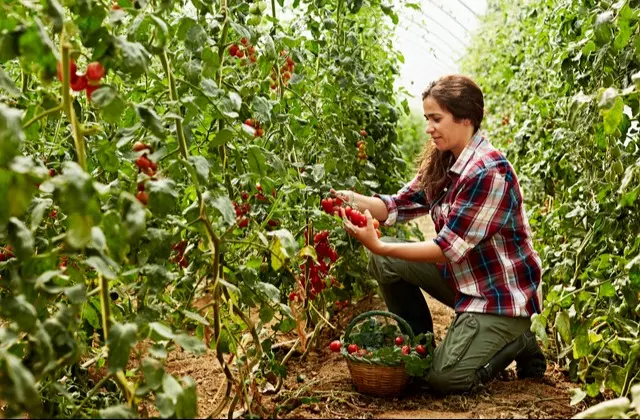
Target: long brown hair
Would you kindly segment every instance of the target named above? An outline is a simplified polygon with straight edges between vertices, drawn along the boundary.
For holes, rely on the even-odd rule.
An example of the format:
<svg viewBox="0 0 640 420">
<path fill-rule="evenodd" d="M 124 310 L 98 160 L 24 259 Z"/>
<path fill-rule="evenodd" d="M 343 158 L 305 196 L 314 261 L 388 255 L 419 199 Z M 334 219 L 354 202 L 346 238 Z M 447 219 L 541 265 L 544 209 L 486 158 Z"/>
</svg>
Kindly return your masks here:
<svg viewBox="0 0 640 420">
<path fill-rule="evenodd" d="M 479 129 L 484 116 L 484 101 L 481 89 L 473 80 L 468 77 L 460 75 L 450 75 L 443 77 L 432 83 L 422 94 L 423 101 L 428 97 L 432 97 L 442 109 L 452 114 L 456 123 L 467 118 L 473 123 L 475 132 Z M 426 192 L 428 201 L 434 200 L 442 191 L 446 185 L 448 172 L 455 162 L 455 157 L 451 151 L 440 152 L 431 141 L 426 144 L 423 154 L 418 161 L 418 170 L 420 185 Z"/>
</svg>

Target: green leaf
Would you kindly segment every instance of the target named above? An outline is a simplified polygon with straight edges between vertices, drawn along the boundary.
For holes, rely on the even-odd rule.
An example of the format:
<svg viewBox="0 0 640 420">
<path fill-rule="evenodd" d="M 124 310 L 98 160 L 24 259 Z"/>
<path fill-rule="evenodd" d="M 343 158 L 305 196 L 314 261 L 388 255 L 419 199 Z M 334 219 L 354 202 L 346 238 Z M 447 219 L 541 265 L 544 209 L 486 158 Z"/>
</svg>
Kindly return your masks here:
<svg viewBox="0 0 640 420">
<path fill-rule="evenodd" d="M 107 419 L 134 419 L 138 417 L 131 409 L 129 406 L 123 404 L 109 407 L 99 410 L 99 414 L 100 418 Z"/>
<path fill-rule="evenodd" d="M 124 36 L 116 37 L 116 44 L 120 59 L 119 66 L 120 70 L 124 71 L 134 77 L 138 77 L 145 73 L 146 73 L 150 59 L 150 55 L 143 45 L 137 42 L 128 42 Z"/>
<path fill-rule="evenodd" d="M 25 139 L 25 136 L 22 130 L 22 113 L 20 110 L 6 107 L 4 104 L 0 103 L 0 165 L 6 165 L 12 158 L 20 153 L 20 150 Z"/>
<path fill-rule="evenodd" d="M 234 138 L 235 134 L 234 131 L 228 128 L 224 128 L 217 133 L 214 138 L 210 143 L 211 147 L 216 147 L 227 143 Z"/>
<path fill-rule="evenodd" d="M 188 30 L 185 40 L 185 44 L 186 48 L 192 51 L 196 51 L 202 48 L 207 43 L 208 39 L 207 34 L 203 28 L 198 24 L 194 22 Z"/>
<path fill-rule="evenodd" d="M 80 304 L 86 301 L 87 296 L 85 284 L 77 284 L 70 287 L 65 288 L 64 291 L 71 303 L 76 304 Z"/>
<path fill-rule="evenodd" d="M 182 391 L 178 396 L 175 409 L 177 418 L 187 419 L 198 418 L 197 393 L 197 387 L 195 382 L 190 377 L 184 377 L 185 386 Z"/>
<path fill-rule="evenodd" d="M 119 96 L 115 88 L 109 85 L 102 85 L 101 87 L 92 93 L 92 102 L 96 107 L 100 109 L 102 118 L 107 122 L 113 124 L 119 122 L 122 114 L 125 110 L 127 106 L 126 102 Z M 116 158 L 118 157 L 114 154 Z"/>
<path fill-rule="evenodd" d="M 267 59 L 272 60 L 276 59 L 277 58 L 277 54 L 273 40 L 270 35 L 266 34 L 262 37 L 262 38 L 264 46 L 264 52 Z"/>
<path fill-rule="evenodd" d="M 610 365 L 608 374 L 606 375 L 605 382 L 606 387 L 613 390 L 617 395 L 621 394 L 625 383 L 626 375 L 626 370 L 619 366 L 615 365 Z"/>
<path fill-rule="evenodd" d="M 262 177 L 266 175 L 268 168 L 266 164 L 266 159 L 263 153 L 261 148 L 259 146 L 251 145 L 247 150 L 247 157 L 250 168 L 252 172 L 261 176 Z"/>
<path fill-rule="evenodd" d="M 193 353 L 199 355 L 203 354 L 206 350 L 205 344 L 199 339 L 190 335 L 186 334 L 178 334 L 173 340 L 180 345 L 185 351 Z"/>
<path fill-rule="evenodd" d="M 254 117 L 261 122 L 266 122 L 271 120 L 272 104 L 266 99 L 260 96 L 255 96 L 253 100 L 251 105 Z"/>
<path fill-rule="evenodd" d="M 19 259 L 24 260 L 29 258 L 33 255 L 35 243 L 32 233 L 22 221 L 14 217 L 9 220 L 8 228 L 9 240 L 14 249 L 14 253 Z"/>
<path fill-rule="evenodd" d="M 602 284 L 599 288 L 599 295 L 602 297 L 615 297 L 616 295 L 616 290 L 614 286 L 609 281 Z"/>
<path fill-rule="evenodd" d="M 561 311 L 556 314 L 555 327 L 564 342 L 570 345 L 572 341 L 571 336 L 571 330 L 570 317 L 566 311 Z"/>
<path fill-rule="evenodd" d="M 285 229 L 281 229 L 267 233 L 270 236 L 274 236 L 281 242 L 283 249 L 283 253 L 286 258 L 293 258 L 297 254 L 298 250 L 298 244 L 297 242 L 289 230 Z"/>
<path fill-rule="evenodd" d="M 266 305 L 262 305 L 259 312 L 259 316 L 261 321 L 265 324 L 269 322 L 274 318 L 275 312 L 270 306 Z"/>
<path fill-rule="evenodd" d="M 111 280 L 115 280 L 117 278 L 117 274 L 112 269 L 119 269 L 119 267 L 115 266 L 113 268 L 109 265 L 113 265 L 113 261 L 108 261 L 102 256 L 92 256 L 86 259 L 86 263 L 93 268 L 107 279 Z"/>
<path fill-rule="evenodd" d="M 218 88 L 215 81 L 207 78 L 203 78 L 200 84 L 203 91 L 207 97 L 214 99 L 221 97 L 225 92 L 224 90 Z M 230 130 L 232 134 L 234 132 Z"/>
<path fill-rule="evenodd" d="M 627 20 L 620 19 L 618 20 L 619 28 L 618 33 L 614 40 L 614 48 L 617 50 L 621 50 L 625 48 L 628 44 L 631 36 L 632 35 L 632 31 Z"/>
<path fill-rule="evenodd" d="M 531 318 L 531 325 L 530 330 L 536 334 L 538 338 L 542 341 L 545 348 L 548 346 L 549 342 L 548 337 L 546 331 L 546 327 L 547 321 L 546 317 L 540 314 L 534 314 Z"/>
<path fill-rule="evenodd" d="M 126 232 L 128 238 L 131 239 L 136 237 L 143 232 L 146 226 L 146 212 L 145 208 L 131 193 L 123 192 L 121 196 L 123 200 L 123 215 L 122 219 Z"/>
<path fill-rule="evenodd" d="M 623 120 L 624 103 L 623 99 L 618 95 L 615 100 L 614 105 L 609 109 L 605 109 L 601 110 L 601 115 L 603 116 L 605 133 L 610 135 L 615 133 L 618 127 Z"/>
<path fill-rule="evenodd" d="M 148 208 L 155 214 L 162 217 L 174 211 L 176 207 L 178 195 L 175 189 L 176 185 L 174 181 L 170 179 L 159 179 L 150 181 L 146 184 L 149 197 L 148 204 Z"/>
<path fill-rule="evenodd" d="M 5 318 L 14 321 L 22 331 L 32 333 L 37 323 L 37 312 L 33 305 L 27 301 L 24 295 L 19 295 L 15 297 L 7 297 L 0 299 L 0 314 Z"/>
<path fill-rule="evenodd" d="M 114 373 L 125 369 L 128 362 L 131 349 L 137 341 L 137 325 L 132 323 L 124 324 L 114 323 L 109 330 L 107 344 L 109 348 L 108 363 L 109 372 Z"/>
<path fill-rule="evenodd" d="M 224 221 L 229 225 L 235 224 L 235 212 L 233 204 L 229 197 L 225 195 L 220 195 L 214 199 L 206 201 L 209 203 L 220 212 L 222 216 Z"/>
<path fill-rule="evenodd" d="M 154 110 L 147 107 L 143 105 L 137 104 L 135 106 L 136 112 L 138 116 L 144 127 L 150 130 L 153 134 L 162 139 L 166 137 L 160 118 Z"/>
<path fill-rule="evenodd" d="M 20 96 L 21 93 L 7 73 L 0 67 L 0 88 L 5 90 L 11 95 L 16 97 Z"/>
<path fill-rule="evenodd" d="M 91 216 L 79 213 L 73 213 L 67 218 L 68 231 L 66 237 L 67 242 L 73 249 L 82 249 L 91 241 L 92 237 L 91 235 L 93 226 L 93 220 Z"/>
<path fill-rule="evenodd" d="M 587 393 L 581 388 L 573 388 L 569 390 L 569 391 L 572 396 L 570 403 L 570 406 L 574 406 L 581 402 L 582 401 L 587 397 Z"/>
<path fill-rule="evenodd" d="M 7 353 L 3 350 L 0 350 L 0 362 L 3 358 L 6 364 L 6 368 L 11 385 L 7 390 L 11 393 L 17 402 L 24 405 L 31 404 L 35 401 L 39 400 L 35 379 L 33 375 L 22 363 L 20 359 L 12 354 Z"/>
<path fill-rule="evenodd" d="M 151 389 L 156 390 L 162 386 L 162 382 L 164 375 L 164 371 L 163 364 L 159 361 L 150 357 L 146 357 L 143 361 L 142 368 L 144 375 L 145 382 Z"/>
<path fill-rule="evenodd" d="M 275 286 L 269 283 L 262 282 L 258 282 L 257 285 L 258 290 L 265 294 L 273 303 L 278 303 L 280 300 L 280 290 Z"/>
<path fill-rule="evenodd" d="M 165 325 L 159 322 L 152 322 L 148 324 L 152 333 L 151 338 L 155 340 L 174 339 L 176 337 L 171 328 L 171 327 Z"/>
<path fill-rule="evenodd" d="M 588 333 L 588 327 L 584 324 L 580 324 L 574 338 L 574 344 L 573 353 L 574 359 L 578 359 L 586 356 L 590 354 L 590 343 Z"/>
<path fill-rule="evenodd" d="M 209 181 L 209 177 L 210 165 L 206 158 L 202 156 L 198 155 L 194 155 L 189 157 L 189 161 L 193 166 L 201 182 L 206 183 Z"/>
</svg>

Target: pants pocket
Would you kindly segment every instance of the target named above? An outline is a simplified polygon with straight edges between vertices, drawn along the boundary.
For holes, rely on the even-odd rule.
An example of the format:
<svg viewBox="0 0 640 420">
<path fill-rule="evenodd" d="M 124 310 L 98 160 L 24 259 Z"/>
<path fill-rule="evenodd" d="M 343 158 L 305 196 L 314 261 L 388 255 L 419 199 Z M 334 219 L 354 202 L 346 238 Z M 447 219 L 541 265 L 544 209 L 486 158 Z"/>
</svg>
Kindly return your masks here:
<svg viewBox="0 0 640 420">
<path fill-rule="evenodd" d="M 464 313 L 459 315 L 453 325 L 447 333 L 447 335 L 438 352 L 439 357 L 435 357 L 434 364 L 434 368 L 441 372 L 455 367 L 466 354 L 479 330 L 479 324 L 474 314 L 470 313 Z"/>
</svg>

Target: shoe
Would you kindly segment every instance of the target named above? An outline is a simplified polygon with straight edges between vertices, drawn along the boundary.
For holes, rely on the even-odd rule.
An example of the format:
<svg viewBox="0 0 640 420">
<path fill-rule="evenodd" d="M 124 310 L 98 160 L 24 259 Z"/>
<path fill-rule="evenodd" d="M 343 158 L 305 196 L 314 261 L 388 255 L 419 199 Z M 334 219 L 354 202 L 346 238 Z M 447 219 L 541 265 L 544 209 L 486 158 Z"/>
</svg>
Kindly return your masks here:
<svg viewBox="0 0 640 420">
<path fill-rule="evenodd" d="M 543 377 L 546 367 L 546 362 L 544 356 L 537 343 L 536 337 L 531 331 L 527 330 L 516 339 L 505 346 L 493 356 L 487 364 L 476 371 L 476 375 L 478 382 L 485 383 L 494 378 L 504 370 L 515 360 L 517 364 L 517 375 L 519 379 L 528 378 L 539 378 Z"/>
<path fill-rule="evenodd" d="M 524 336 L 526 348 L 515 357 L 517 377 L 520 379 L 531 378 L 539 379 L 543 377 L 547 367 L 545 357 L 537 342 L 536 336 L 530 331 L 525 331 Z"/>
</svg>

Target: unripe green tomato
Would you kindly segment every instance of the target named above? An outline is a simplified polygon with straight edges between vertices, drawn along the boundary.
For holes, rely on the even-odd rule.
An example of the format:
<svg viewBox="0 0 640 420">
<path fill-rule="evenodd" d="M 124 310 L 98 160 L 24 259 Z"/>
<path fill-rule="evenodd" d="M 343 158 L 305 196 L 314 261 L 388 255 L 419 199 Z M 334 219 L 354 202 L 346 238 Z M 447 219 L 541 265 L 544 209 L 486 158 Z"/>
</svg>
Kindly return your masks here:
<svg viewBox="0 0 640 420">
<path fill-rule="evenodd" d="M 330 30 L 336 28 L 337 26 L 336 22 L 333 19 L 329 18 L 328 18 L 323 21 L 323 24 L 325 28 Z"/>
<path fill-rule="evenodd" d="M 613 165 L 612 168 L 615 173 L 619 175 L 620 175 L 624 173 L 624 168 L 622 164 L 618 159 Z"/>
<path fill-rule="evenodd" d="M 614 145 L 611 149 L 611 154 L 613 158 L 619 158 L 621 155 L 622 154 L 620 148 L 616 145 Z"/>
<path fill-rule="evenodd" d="M 260 272 L 265 273 L 269 270 L 269 264 L 265 262 L 262 262 L 260 266 Z"/>
<path fill-rule="evenodd" d="M 605 177 L 606 181 L 611 184 L 615 182 L 616 182 L 616 177 L 613 171 L 614 170 L 610 170 L 606 172 Z"/>
<path fill-rule="evenodd" d="M 263 12 L 267 9 L 267 2 L 263 1 L 260 1 L 256 4 L 258 4 L 259 11 L 262 13 Z"/>
<path fill-rule="evenodd" d="M 249 10 L 250 14 L 254 15 L 258 15 L 260 14 L 260 10 L 258 4 L 256 3 L 252 3 L 249 8 Z"/>
<path fill-rule="evenodd" d="M 255 15 L 253 16 L 252 16 L 247 20 L 247 24 L 254 26 L 256 26 L 260 24 L 261 20 L 261 16 Z"/>
<path fill-rule="evenodd" d="M 626 302 L 622 302 L 622 304 L 617 307 L 615 311 L 617 315 L 620 315 L 621 317 L 625 317 L 628 313 L 629 308 Z"/>
</svg>

